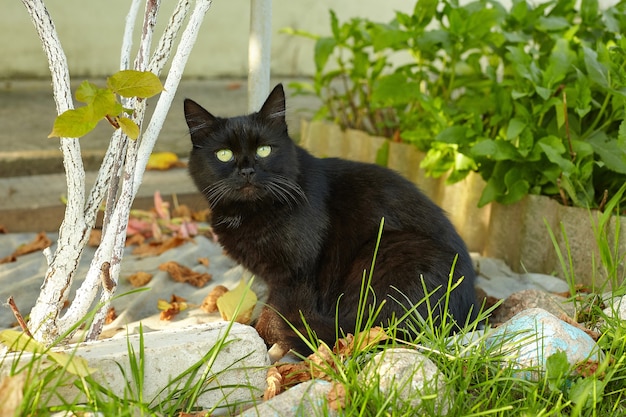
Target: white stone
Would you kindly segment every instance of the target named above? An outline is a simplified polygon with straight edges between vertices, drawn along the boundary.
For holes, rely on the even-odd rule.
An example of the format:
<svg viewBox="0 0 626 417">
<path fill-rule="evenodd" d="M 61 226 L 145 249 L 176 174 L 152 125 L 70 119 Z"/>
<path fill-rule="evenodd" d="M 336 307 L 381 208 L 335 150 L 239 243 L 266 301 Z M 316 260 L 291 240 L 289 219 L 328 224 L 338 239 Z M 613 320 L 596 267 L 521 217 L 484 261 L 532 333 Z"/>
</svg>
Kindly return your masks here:
<svg viewBox="0 0 626 417">
<path fill-rule="evenodd" d="M 611 294 L 609 297 L 605 297 L 605 302 L 608 306 L 602 311 L 609 317 L 613 317 L 615 316 L 621 320 L 626 320 L 626 295 L 619 297 L 613 297 Z"/>
<path fill-rule="evenodd" d="M 300 416 L 305 417 L 322 415 L 331 417 L 337 415 L 335 411 L 329 408 L 327 398 L 332 386 L 330 382 L 319 380 L 311 380 L 299 384 L 292 388 L 269 400 L 254 406 L 239 415 L 241 417 L 293 417 Z"/>
<path fill-rule="evenodd" d="M 269 364 L 266 346 L 253 327 L 234 323 L 226 338 L 227 343 L 220 351 L 208 374 L 209 378 L 215 378 L 206 386 L 210 389 L 200 396 L 197 405 L 208 410 L 216 405 L 225 406 L 236 403 L 251 402 L 262 396 L 265 388 L 266 368 Z M 143 333 L 144 349 L 143 355 L 145 360 L 143 391 L 143 398 L 149 400 L 163 398 L 169 393 L 170 389 L 160 392 L 176 377 L 205 357 L 210 350 L 226 333 L 228 322 L 218 322 L 175 329 Z M 131 344 L 137 356 L 139 355 L 139 335 L 130 335 L 126 338 L 108 339 L 68 346 L 62 349 L 52 349 L 73 354 L 86 359 L 89 367 L 99 369 L 93 376 L 96 381 L 109 388 L 116 395 L 123 398 L 125 390 L 133 386 L 131 369 L 129 363 L 129 349 L 127 343 Z M 74 401 L 79 392 L 74 386 L 59 387 L 58 393 L 69 401 Z M 12 365 L 11 355 L 4 360 L 4 367 Z M 27 361 L 30 355 L 24 354 L 20 361 Z M 127 378 L 120 372 L 120 367 L 124 369 Z M 199 375 L 207 368 L 202 365 Z M 0 374 L 6 373 L 6 369 L 2 369 Z M 184 384 L 184 379 L 179 385 Z"/>
<path fill-rule="evenodd" d="M 423 405 L 428 408 L 432 407 L 437 415 L 446 416 L 453 401 L 453 394 L 447 390 L 445 377 L 431 360 L 416 350 L 404 348 L 389 348 L 375 355 L 367 364 L 359 376 L 360 382 L 366 384 L 378 383 L 382 394 L 397 396 L 398 400 L 409 404 L 413 408 L 417 409 Z M 427 400 L 434 403 L 426 405 Z"/>
<path fill-rule="evenodd" d="M 541 373 L 545 371 L 547 358 L 560 351 L 565 352 L 569 363 L 573 365 L 580 361 L 589 360 L 600 361 L 603 355 L 593 339 L 582 330 L 559 319 L 545 310 L 538 308 L 531 308 L 517 314 L 489 335 L 486 342 L 488 346 L 495 346 L 493 351 L 504 355 L 505 361 L 516 369 L 521 369 L 517 376 L 530 380 L 538 380 Z M 502 366 L 507 366 L 505 362 Z"/>
</svg>

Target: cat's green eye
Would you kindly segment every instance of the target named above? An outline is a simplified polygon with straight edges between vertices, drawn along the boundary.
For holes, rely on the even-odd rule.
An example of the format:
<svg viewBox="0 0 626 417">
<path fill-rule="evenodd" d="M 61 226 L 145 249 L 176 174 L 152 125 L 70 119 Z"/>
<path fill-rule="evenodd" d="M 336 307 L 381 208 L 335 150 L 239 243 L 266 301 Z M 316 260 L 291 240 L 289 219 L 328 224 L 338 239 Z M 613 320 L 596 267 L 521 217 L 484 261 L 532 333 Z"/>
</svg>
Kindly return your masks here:
<svg viewBox="0 0 626 417">
<path fill-rule="evenodd" d="M 219 161 L 224 162 L 228 162 L 232 160 L 233 158 L 233 153 L 231 150 L 227 149 L 221 149 L 216 152 L 216 156 Z"/>
<path fill-rule="evenodd" d="M 271 146 L 268 145 L 258 146 L 256 153 L 258 157 L 264 158 L 270 155 L 272 149 Z"/>
</svg>

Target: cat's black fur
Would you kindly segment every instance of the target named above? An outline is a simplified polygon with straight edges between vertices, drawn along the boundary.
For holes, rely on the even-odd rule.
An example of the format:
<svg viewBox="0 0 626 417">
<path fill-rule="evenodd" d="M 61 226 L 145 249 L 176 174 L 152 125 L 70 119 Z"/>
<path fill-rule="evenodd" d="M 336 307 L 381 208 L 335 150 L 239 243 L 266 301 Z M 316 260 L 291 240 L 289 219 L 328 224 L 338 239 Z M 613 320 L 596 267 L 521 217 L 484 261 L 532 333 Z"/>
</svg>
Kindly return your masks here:
<svg viewBox="0 0 626 417">
<path fill-rule="evenodd" d="M 424 299 L 422 276 L 428 292 L 435 291 L 430 301 L 432 306 L 444 295 L 455 256 L 454 283 L 461 276 L 466 277 L 451 294 L 448 307 L 452 316 L 462 327 L 468 316 L 475 319 L 477 311 L 473 267 L 464 243 L 442 211 L 410 182 L 391 170 L 374 165 L 332 158 L 318 159 L 290 140 L 285 119 L 285 98 L 280 83 L 271 93 L 260 111 L 249 115 L 230 118 L 215 117 L 193 101 L 185 99 L 184 108 L 193 146 L 189 162 L 190 175 L 209 202 L 214 232 L 229 255 L 267 283 L 269 290 L 268 307 L 264 309 L 256 325 L 258 331 L 268 344 L 279 343 L 281 347 L 306 352 L 305 346 L 274 309 L 306 335 L 300 313 L 321 340 L 332 346 L 336 337 L 336 320 L 344 333 L 353 332 L 364 270 L 370 271 L 380 223 L 384 216 L 384 229 L 374 270 L 372 285 L 378 302 L 387 299 L 378 320 L 384 324 L 393 316 L 402 316 L 405 309 L 392 299 L 417 303 Z M 224 149 L 232 151 L 233 159 L 227 162 L 218 161 L 217 152 Z M 260 146 L 271 146 L 270 155 L 263 157 L 256 154 Z M 422 316 L 429 314 L 425 302 L 417 309 Z"/>
</svg>

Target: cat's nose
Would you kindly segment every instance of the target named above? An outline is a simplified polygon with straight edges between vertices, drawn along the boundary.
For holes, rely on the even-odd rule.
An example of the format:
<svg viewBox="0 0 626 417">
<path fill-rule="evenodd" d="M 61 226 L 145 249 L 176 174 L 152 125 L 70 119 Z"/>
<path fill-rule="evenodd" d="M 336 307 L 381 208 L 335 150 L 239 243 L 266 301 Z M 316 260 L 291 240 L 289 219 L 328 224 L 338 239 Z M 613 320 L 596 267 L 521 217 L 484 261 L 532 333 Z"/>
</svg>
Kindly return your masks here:
<svg viewBox="0 0 626 417">
<path fill-rule="evenodd" d="M 255 172 L 254 168 L 248 167 L 249 168 L 244 168 L 239 171 L 239 174 L 247 180 L 251 180 L 255 173 Z"/>
</svg>

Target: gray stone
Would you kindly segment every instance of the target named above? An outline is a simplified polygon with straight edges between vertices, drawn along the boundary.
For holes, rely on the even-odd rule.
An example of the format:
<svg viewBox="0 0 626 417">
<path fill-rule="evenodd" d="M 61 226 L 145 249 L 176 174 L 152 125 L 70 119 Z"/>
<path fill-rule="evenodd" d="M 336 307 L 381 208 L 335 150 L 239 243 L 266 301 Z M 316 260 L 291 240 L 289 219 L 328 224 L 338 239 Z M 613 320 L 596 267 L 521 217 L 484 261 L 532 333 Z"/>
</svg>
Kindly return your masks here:
<svg viewBox="0 0 626 417">
<path fill-rule="evenodd" d="M 563 321 L 546 311 L 538 308 L 534 308 L 523 311 L 495 330 L 487 339 L 487 346 L 495 346 L 494 352 L 504 355 L 505 362 L 503 366 L 509 364 L 516 369 L 521 369 L 517 376 L 530 380 L 538 380 L 540 375 L 545 371 L 546 361 L 551 355 L 561 351 L 566 353 L 568 361 L 571 365 L 588 359 L 598 361 L 602 359 L 603 354 L 590 336 L 580 329 Z"/>
<path fill-rule="evenodd" d="M 330 382 L 319 380 L 311 380 L 300 384 L 265 402 L 256 405 L 240 414 L 239 417 L 254 417 L 258 416 L 263 417 L 305 417 L 321 415 L 328 416 L 334 416 L 338 414 L 327 406 L 328 402 L 327 398 L 332 386 Z"/>
<path fill-rule="evenodd" d="M 536 273 L 519 273 L 513 272 L 509 266 L 503 261 L 499 259 L 484 257 L 473 255 L 473 259 L 477 273 L 477 277 L 476 286 L 484 290 L 487 295 L 497 298 L 505 298 L 515 293 L 529 289 L 535 289 L 547 292 L 563 292 L 568 291 L 569 287 L 567 283 L 562 279 L 558 277 Z"/>
<path fill-rule="evenodd" d="M 433 408 L 437 415 L 445 416 L 451 406 L 452 398 L 446 395 L 446 381 L 445 377 L 431 360 L 416 350 L 403 348 L 389 348 L 375 355 L 367 364 L 359 376 L 360 383 L 369 384 L 378 383 L 382 393 L 386 395 L 397 395 L 398 400 L 409 404 L 413 408 L 417 409 L 423 405 Z"/>
<path fill-rule="evenodd" d="M 546 293 L 547 292 L 535 289 L 530 289 L 512 294 L 504 300 L 504 301 L 493 313 L 490 319 L 490 323 L 504 323 L 520 312 L 533 308 L 539 308 L 547 311 L 557 317 L 564 315 L 570 318 L 574 318 L 576 312 L 575 305 L 566 298 L 558 295 Z"/>
</svg>

